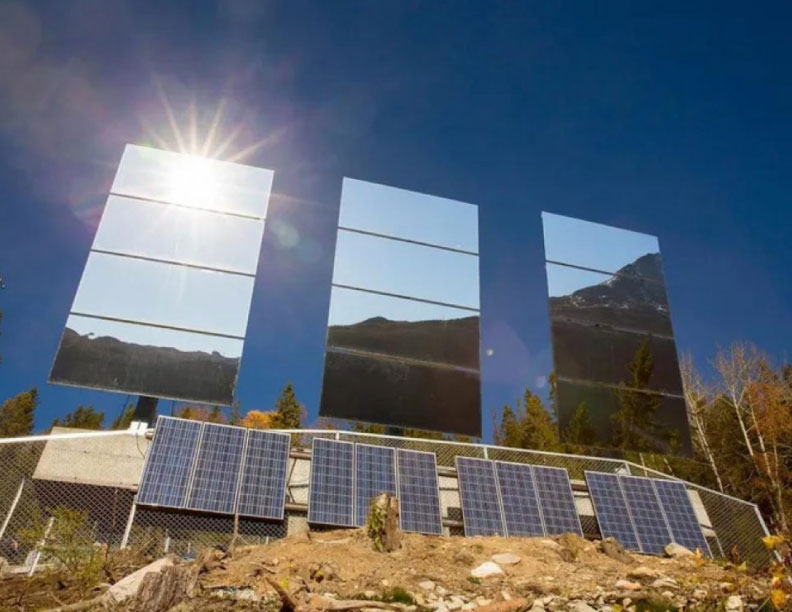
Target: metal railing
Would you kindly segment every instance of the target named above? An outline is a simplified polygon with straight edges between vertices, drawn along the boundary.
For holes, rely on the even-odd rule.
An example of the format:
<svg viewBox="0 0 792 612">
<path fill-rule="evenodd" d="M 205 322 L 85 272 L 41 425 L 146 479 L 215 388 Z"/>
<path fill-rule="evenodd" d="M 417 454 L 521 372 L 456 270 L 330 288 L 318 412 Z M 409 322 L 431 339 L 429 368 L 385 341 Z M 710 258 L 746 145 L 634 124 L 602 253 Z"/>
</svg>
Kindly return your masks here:
<svg viewBox="0 0 792 612">
<path fill-rule="evenodd" d="M 133 501 L 149 441 L 142 431 L 55 434 L 0 440 L 0 555 L 9 565 L 32 571 L 40 556 L 35 545 L 22 536 L 32 523 L 52 516 L 53 509 L 63 507 L 81 511 L 95 540 L 112 548 L 135 547 L 153 556 L 167 552 L 188 556 L 196 554 L 201 548 L 229 545 L 234 527 L 234 517 L 138 506 Z M 308 494 L 311 439 L 318 437 L 432 452 L 437 456 L 442 510 L 447 533 L 462 536 L 461 513 L 454 458 L 462 456 L 566 468 L 571 478 L 585 535 L 597 538 L 598 528 L 585 486 L 584 471 L 618 472 L 655 478 L 679 479 L 628 461 L 598 457 L 466 443 L 329 430 L 283 430 L 293 436 L 288 480 L 286 516 L 283 522 L 240 518 L 238 528 L 238 543 L 259 544 L 307 529 L 306 507 Z M 714 555 L 742 559 L 756 569 L 767 567 L 771 558 L 761 539 L 769 533 L 756 505 L 684 480 Z"/>
</svg>

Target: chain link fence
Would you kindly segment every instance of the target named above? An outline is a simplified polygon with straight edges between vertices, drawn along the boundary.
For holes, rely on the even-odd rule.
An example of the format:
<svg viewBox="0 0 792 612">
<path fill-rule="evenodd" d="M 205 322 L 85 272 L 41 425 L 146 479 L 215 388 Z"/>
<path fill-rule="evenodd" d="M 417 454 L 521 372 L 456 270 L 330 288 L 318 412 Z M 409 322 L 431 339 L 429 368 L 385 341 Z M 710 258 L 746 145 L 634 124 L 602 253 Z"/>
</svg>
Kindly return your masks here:
<svg viewBox="0 0 792 612">
<path fill-rule="evenodd" d="M 39 562 L 36 543 L 23 538 L 24 530 L 37 521 L 52 520 L 53 511 L 62 507 L 80 511 L 95 540 L 112 548 L 133 547 L 153 557 L 168 552 L 189 558 L 204 548 L 229 545 L 234 531 L 234 517 L 139 506 L 133 502 L 149 442 L 142 432 L 112 432 L 72 433 L 60 428 L 56 435 L 0 440 L 0 555 L 13 571 L 26 572 Z M 583 476 L 586 470 L 672 479 L 669 475 L 622 460 L 475 444 L 327 430 L 296 430 L 292 433 L 292 446 L 287 485 L 286 516 L 281 522 L 239 517 L 237 544 L 267 544 L 270 540 L 307 530 L 307 511 L 311 441 L 316 437 L 430 452 L 436 454 L 444 523 L 449 535 L 463 535 L 462 518 L 455 468 L 455 457 L 460 456 L 565 468 L 569 473 L 584 533 L 591 538 L 600 535 Z M 702 528 L 715 557 L 744 560 L 755 569 L 768 567 L 771 558 L 761 539 L 769 533 L 756 505 L 692 483 L 685 482 Z"/>
</svg>

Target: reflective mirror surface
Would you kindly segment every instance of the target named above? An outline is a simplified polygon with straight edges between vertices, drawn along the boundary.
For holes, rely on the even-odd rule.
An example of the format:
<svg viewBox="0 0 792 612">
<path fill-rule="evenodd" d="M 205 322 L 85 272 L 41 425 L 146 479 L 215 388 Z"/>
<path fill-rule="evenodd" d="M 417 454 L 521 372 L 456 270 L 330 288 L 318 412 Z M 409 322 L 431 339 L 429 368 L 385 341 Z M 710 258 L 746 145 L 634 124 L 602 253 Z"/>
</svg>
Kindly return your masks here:
<svg viewBox="0 0 792 612">
<path fill-rule="evenodd" d="M 567 378 L 633 386 L 674 394 L 681 394 L 683 390 L 674 339 L 594 327 L 587 323 L 553 320 L 552 331 L 555 371 L 558 376 Z M 638 367 L 641 374 L 634 374 Z"/>
<path fill-rule="evenodd" d="M 546 263 L 550 310 L 552 319 L 571 319 L 621 329 L 626 329 L 668 336 L 672 335 L 671 319 L 664 285 L 640 278 L 601 274 L 566 266 Z"/>
<path fill-rule="evenodd" d="M 249 277 L 101 253 L 90 253 L 72 309 L 77 314 L 103 316 L 131 321 L 171 326 L 184 329 L 244 337 L 247 324 L 248 311 L 253 289 L 254 279 Z"/>
<path fill-rule="evenodd" d="M 92 249 L 212 268 L 255 275 L 264 226 L 264 221 L 142 200 L 111 195 L 108 199 L 97 232 Z"/>
<path fill-rule="evenodd" d="M 377 291 L 390 294 L 421 299 L 475 309 L 479 309 L 478 256 L 470 255 L 347 231 L 339 230 L 337 240 L 333 284 Z"/>
<path fill-rule="evenodd" d="M 480 378 L 478 373 L 389 359 L 383 359 L 329 349 L 326 353 L 321 404 L 321 414 L 344 419 L 353 419 L 377 423 L 479 436 L 481 428 L 480 407 Z"/>
<path fill-rule="evenodd" d="M 243 346 L 242 340 L 71 315 L 68 319 L 50 377 L 52 382 L 130 393 L 216 404 L 231 404 Z"/>
<path fill-rule="evenodd" d="M 134 145 L 127 145 L 111 190 L 115 194 L 124 195 L 193 207 L 220 211 L 259 218 L 266 217 L 273 175 L 271 170 Z"/>
<path fill-rule="evenodd" d="M 685 402 L 683 398 L 605 386 L 559 380 L 557 390 L 559 423 L 562 439 L 573 444 L 593 445 L 634 451 L 689 454 L 692 450 Z"/>
<path fill-rule="evenodd" d="M 659 264 L 659 245 L 656 237 L 631 231 L 544 212 L 542 216 L 544 232 L 545 254 L 548 261 L 578 266 L 610 273 L 617 273 L 655 278 L 657 273 L 662 274 L 662 268 Z M 644 270 L 644 258 L 651 254 L 657 262 L 650 262 Z"/>
<path fill-rule="evenodd" d="M 474 205 L 439 197 L 344 177 L 339 218 L 339 227 L 355 229 L 418 242 L 478 253 L 478 207 Z"/>
<path fill-rule="evenodd" d="M 479 370 L 479 318 L 476 312 L 337 287 L 332 287 L 327 345 L 333 347 L 459 366 Z"/>
</svg>

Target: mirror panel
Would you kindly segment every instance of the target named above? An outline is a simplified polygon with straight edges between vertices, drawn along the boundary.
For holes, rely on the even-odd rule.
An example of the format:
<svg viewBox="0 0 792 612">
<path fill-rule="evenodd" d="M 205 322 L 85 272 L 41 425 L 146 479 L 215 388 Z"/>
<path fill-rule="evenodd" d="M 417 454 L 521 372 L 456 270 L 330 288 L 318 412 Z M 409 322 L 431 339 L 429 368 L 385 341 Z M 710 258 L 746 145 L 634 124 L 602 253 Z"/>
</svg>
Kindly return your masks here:
<svg viewBox="0 0 792 612">
<path fill-rule="evenodd" d="M 640 388 L 681 395 L 683 391 L 675 343 L 672 339 L 596 327 L 584 322 L 569 320 L 552 320 L 552 335 L 555 370 L 560 377 L 618 385 L 623 384 L 635 387 L 636 382 L 628 370 L 632 364 L 652 362 L 646 377 L 641 375 Z"/>
<path fill-rule="evenodd" d="M 477 437 L 481 436 L 480 407 L 480 378 L 477 373 L 397 360 L 376 358 L 329 349 L 326 353 L 320 413 L 323 416 L 423 429 L 455 433 Z"/>
<path fill-rule="evenodd" d="M 559 379 L 557 385 L 557 395 L 559 424 L 562 440 L 569 443 L 635 451 L 690 454 L 692 450 L 685 402 L 683 398 L 636 391 L 621 390 L 611 387 L 567 381 Z M 619 427 L 619 423 L 632 423 L 632 426 Z M 580 425 L 587 422 L 591 425 L 585 427 Z"/>
<path fill-rule="evenodd" d="M 92 249 L 162 260 L 255 275 L 264 227 L 264 220 L 245 218 L 166 204 L 112 195 L 108 198 Z"/>
<path fill-rule="evenodd" d="M 333 287 L 331 293 L 327 346 L 398 357 L 435 362 L 479 370 L 479 318 L 477 313 L 470 311 L 337 287 Z"/>
<path fill-rule="evenodd" d="M 228 405 L 232 403 L 243 346 L 242 340 L 98 319 L 70 314 L 58 349 L 49 382 L 134 394 L 220 405 Z"/>
<path fill-rule="evenodd" d="M 602 274 L 555 264 L 546 263 L 550 311 L 552 319 L 569 319 L 588 322 L 599 325 L 669 336 L 673 334 L 667 296 L 663 285 L 641 278 Z"/>
<path fill-rule="evenodd" d="M 196 208 L 207 209 L 260 218 L 266 217 L 273 176 L 271 170 L 134 145 L 126 145 L 111 191 L 116 194 L 161 201 Z"/>
<path fill-rule="evenodd" d="M 74 314 L 102 316 L 138 322 L 165 325 L 191 330 L 244 337 L 254 282 L 252 277 L 231 274 L 101 253 L 92 252 L 89 256 L 72 308 Z"/>
<path fill-rule="evenodd" d="M 439 197 L 344 177 L 339 218 L 339 227 L 355 229 L 418 242 L 476 253 L 478 252 L 478 207 L 474 205 Z"/>
<path fill-rule="evenodd" d="M 475 309 L 479 309 L 478 256 L 470 255 L 347 231 L 338 230 L 333 279 L 333 284 L 365 289 Z"/>
<path fill-rule="evenodd" d="M 554 214 L 542 212 L 546 260 L 550 261 L 589 268 L 612 274 L 619 273 L 632 276 L 641 276 L 662 282 L 663 276 L 659 245 L 657 238 L 649 235 Z"/>
</svg>

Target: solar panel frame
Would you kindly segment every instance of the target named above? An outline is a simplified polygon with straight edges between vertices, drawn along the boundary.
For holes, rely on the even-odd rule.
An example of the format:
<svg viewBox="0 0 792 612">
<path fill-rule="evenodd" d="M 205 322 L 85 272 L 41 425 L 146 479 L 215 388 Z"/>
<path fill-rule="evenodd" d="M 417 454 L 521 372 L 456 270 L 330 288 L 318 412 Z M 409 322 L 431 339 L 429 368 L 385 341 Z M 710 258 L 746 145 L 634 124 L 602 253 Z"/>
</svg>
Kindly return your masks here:
<svg viewBox="0 0 792 612">
<path fill-rule="evenodd" d="M 136 498 L 136 504 L 180 508 L 185 505 L 192 475 L 195 457 L 198 449 L 203 429 L 203 423 L 174 417 L 159 416 L 156 425 L 152 442 L 148 450 Z M 177 448 L 172 453 L 172 447 L 177 444 Z"/>
<path fill-rule="evenodd" d="M 399 503 L 399 523 L 401 531 L 438 535 L 443 534 L 442 519 L 442 509 L 440 501 L 436 459 L 436 455 L 431 452 L 401 449 L 397 450 L 397 487 Z M 421 482 L 422 477 L 428 477 L 432 483 Z"/>
<path fill-rule="evenodd" d="M 602 538 L 612 537 L 619 541 L 625 549 L 641 553 L 641 547 L 633 520 L 617 474 L 604 472 L 584 471 L 590 498 L 594 508 L 595 516 Z"/>
<path fill-rule="evenodd" d="M 631 513 L 643 554 L 663 555 L 666 546 L 672 542 L 672 536 L 655 490 L 650 478 L 635 476 L 619 475 L 619 480 Z"/>
<path fill-rule="evenodd" d="M 354 511 L 354 443 L 350 442 L 323 438 L 313 438 L 312 446 L 308 503 L 308 523 L 345 527 L 354 527 L 353 515 Z M 342 448 L 344 455 L 348 451 L 349 457 L 342 456 Z"/>
<path fill-rule="evenodd" d="M 578 513 L 567 470 L 563 468 L 533 465 L 532 470 L 532 476 L 535 485 L 545 531 L 547 535 L 558 535 L 571 532 L 583 537 L 582 527 Z"/>
<path fill-rule="evenodd" d="M 287 434 L 250 429 L 248 433 L 246 447 L 240 471 L 240 481 L 238 489 L 237 511 L 238 515 L 267 519 L 283 520 L 285 513 L 285 507 L 291 436 Z"/>
<path fill-rule="evenodd" d="M 466 536 L 506 536 L 505 522 L 494 462 L 486 459 L 460 456 L 456 456 L 455 460 L 457 472 L 460 501 L 462 508 L 463 523 Z"/>
<path fill-rule="evenodd" d="M 495 461 L 495 470 L 501 502 L 505 532 L 508 537 L 533 537 L 547 535 L 543 520 L 532 471 L 530 464 L 511 462 Z"/>
<path fill-rule="evenodd" d="M 354 525 L 359 526 L 365 525 L 371 500 L 382 492 L 386 492 L 395 497 L 397 493 L 396 462 L 396 450 L 392 447 L 355 443 L 355 473 L 354 484 L 355 488 L 354 501 Z M 385 459 L 385 465 L 381 462 Z M 373 461 L 368 461 L 369 457 Z"/>
<path fill-rule="evenodd" d="M 245 449 L 247 429 L 216 423 L 204 423 L 198 451 L 195 455 L 191 479 L 184 509 L 227 514 L 233 514 L 236 509 L 240 470 Z"/>
<path fill-rule="evenodd" d="M 712 552 L 697 517 L 686 486 L 682 482 L 663 479 L 652 479 L 652 483 L 663 511 L 672 537 L 675 542 L 692 550 L 700 549 L 703 553 L 712 558 Z"/>
</svg>

